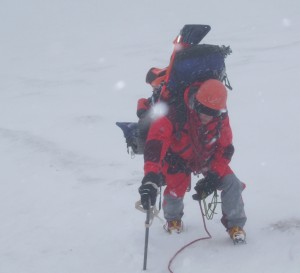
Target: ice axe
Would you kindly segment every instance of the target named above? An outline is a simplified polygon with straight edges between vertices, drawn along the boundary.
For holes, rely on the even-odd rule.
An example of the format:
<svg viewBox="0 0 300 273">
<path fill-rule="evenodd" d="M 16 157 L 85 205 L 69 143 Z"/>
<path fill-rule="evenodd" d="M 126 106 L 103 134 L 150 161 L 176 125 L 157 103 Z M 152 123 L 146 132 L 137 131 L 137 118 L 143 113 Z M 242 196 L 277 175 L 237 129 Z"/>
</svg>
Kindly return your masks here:
<svg viewBox="0 0 300 273">
<path fill-rule="evenodd" d="M 151 206 L 150 197 L 148 201 L 149 203 L 149 208 L 150 209 L 146 210 L 142 207 L 141 202 L 140 200 L 135 203 L 135 208 L 140 211 L 146 213 L 145 230 L 145 238 L 144 249 L 144 253 L 143 270 L 146 270 L 147 266 L 148 247 L 149 235 L 149 229 L 153 221 L 153 218 L 156 217 L 162 221 L 164 221 L 157 215 L 159 214 L 159 210 L 155 207 L 157 206 Z"/>
</svg>

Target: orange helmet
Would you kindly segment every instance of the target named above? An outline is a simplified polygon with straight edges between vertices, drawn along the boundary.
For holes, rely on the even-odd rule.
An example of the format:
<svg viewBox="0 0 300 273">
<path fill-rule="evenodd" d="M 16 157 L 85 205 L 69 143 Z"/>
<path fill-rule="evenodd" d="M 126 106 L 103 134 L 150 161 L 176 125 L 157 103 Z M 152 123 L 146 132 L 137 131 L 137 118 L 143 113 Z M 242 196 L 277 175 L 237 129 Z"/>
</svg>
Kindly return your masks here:
<svg viewBox="0 0 300 273">
<path fill-rule="evenodd" d="M 166 76 L 161 76 L 163 77 L 159 77 L 154 80 L 150 83 L 152 87 L 157 88 L 155 87 L 159 87 L 162 83 L 163 81 L 164 83 L 165 77 Z"/>
<path fill-rule="evenodd" d="M 165 79 L 166 77 L 167 68 L 162 69 L 158 68 L 151 68 L 148 72 L 146 76 L 146 83 L 149 83 L 152 87 L 157 88 L 160 86 Z"/>
<path fill-rule="evenodd" d="M 223 84 L 223 83 L 218 80 L 214 79 L 210 79 L 206 81 L 199 87 L 199 88 L 196 93 L 195 96 L 196 101 L 201 104 L 208 108 L 219 111 L 226 110 L 227 92 L 226 88 Z"/>
</svg>

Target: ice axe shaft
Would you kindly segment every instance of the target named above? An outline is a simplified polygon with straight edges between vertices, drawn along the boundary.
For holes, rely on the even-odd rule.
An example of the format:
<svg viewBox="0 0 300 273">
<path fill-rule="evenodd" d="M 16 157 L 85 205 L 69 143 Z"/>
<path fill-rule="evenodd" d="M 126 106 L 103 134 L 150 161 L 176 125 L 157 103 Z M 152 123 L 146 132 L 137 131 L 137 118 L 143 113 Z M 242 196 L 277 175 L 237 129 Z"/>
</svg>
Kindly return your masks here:
<svg viewBox="0 0 300 273">
<path fill-rule="evenodd" d="M 150 221 L 151 214 L 150 205 L 150 197 L 148 201 L 149 203 L 149 208 L 146 213 L 146 217 L 145 228 L 146 226 L 145 233 L 145 238 L 144 251 L 144 255 L 143 270 L 146 270 L 147 266 L 147 262 L 148 246 L 149 235 Z"/>
<path fill-rule="evenodd" d="M 149 233 L 149 229 L 153 221 L 154 216 L 155 217 L 159 219 L 160 221 L 164 221 L 158 216 L 159 212 L 155 206 L 151 206 L 151 202 L 149 197 L 148 203 L 149 201 L 149 208 L 150 209 L 146 210 L 142 207 L 141 200 L 138 200 L 135 204 L 135 208 L 140 211 L 144 213 L 146 213 L 145 230 L 145 238 L 144 251 L 144 255 L 143 270 L 146 270 L 147 266 L 147 259 L 148 249 Z"/>
</svg>

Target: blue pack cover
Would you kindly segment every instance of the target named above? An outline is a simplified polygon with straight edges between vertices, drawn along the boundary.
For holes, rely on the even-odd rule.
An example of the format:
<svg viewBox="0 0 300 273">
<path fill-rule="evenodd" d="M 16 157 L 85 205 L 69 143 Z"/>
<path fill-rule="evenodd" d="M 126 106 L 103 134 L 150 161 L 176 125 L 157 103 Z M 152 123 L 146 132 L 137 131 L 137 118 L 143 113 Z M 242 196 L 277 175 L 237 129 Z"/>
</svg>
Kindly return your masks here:
<svg viewBox="0 0 300 273">
<path fill-rule="evenodd" d="M 226 75 L 226 69 L 224 60 L 227 55 L 231 53 L 231 49 L 229 47 L 213 45 L 202 44 L 200 45 L 195 45 L 180 51 L 176 54 L 175 58 L 167 85 L 167 89 L 172 93 L 175 93 L 183 90 L 190 85 L 196 82 L 202 82 L 206 80 L 211 78 L 218 79 L 222 81 L 224 76 Z"/>
<path fill-rule="evenodd" d="M 138 123 L 136 122 L 116 122 L 116 125 L 122 129 L 124 136 L 126 139 L 127 143 L 132 143 L 137 136 L 138 134 Z"/>
</svg>

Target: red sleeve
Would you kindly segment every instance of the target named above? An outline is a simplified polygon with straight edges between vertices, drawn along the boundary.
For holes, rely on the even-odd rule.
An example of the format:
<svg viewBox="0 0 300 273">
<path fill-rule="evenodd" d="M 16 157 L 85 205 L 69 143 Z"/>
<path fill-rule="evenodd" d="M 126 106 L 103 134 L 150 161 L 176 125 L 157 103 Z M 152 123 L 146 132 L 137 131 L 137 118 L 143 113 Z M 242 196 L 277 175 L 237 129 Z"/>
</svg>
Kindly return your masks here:
<svg viewBox="0 0 300 273">
<path fill-rule="evenodd" d="M 165 156 L 168 149 L 170 145 L 170 141 L 173 131 L 173 126 L 171 122 L 168 118 L 164 116 L 164 117 L 158 119 L 152 123 L 150 128 L 148 134 L 145 146 L 144 157 L 144 169 L 145 175 L 150 172 L 160 173 L 162 165 L 162 161 Z"/>
<path fill-rule="evenodd" d="M 221 177 L 222 177 L 227 174 L 232 172 L 229 166 L 232 156 L 234 152 L 234 148 L 232 144 L 232 133 L 230 125 L 228 116 L 222 120 L 222 123 L 220 133 L 220 138 L 218 139 L 216 151 L 213 159 L 210 164 L 210 170 L 215 173 L 216 173 Z"/>
<path fill-rule="evenodd" d="M 144 98 L 140 98 L 137 103 L 137 116 L 140 118 L 148 111 L 150 107 L 149 103 L 149 99 Z"/>
</svg>

